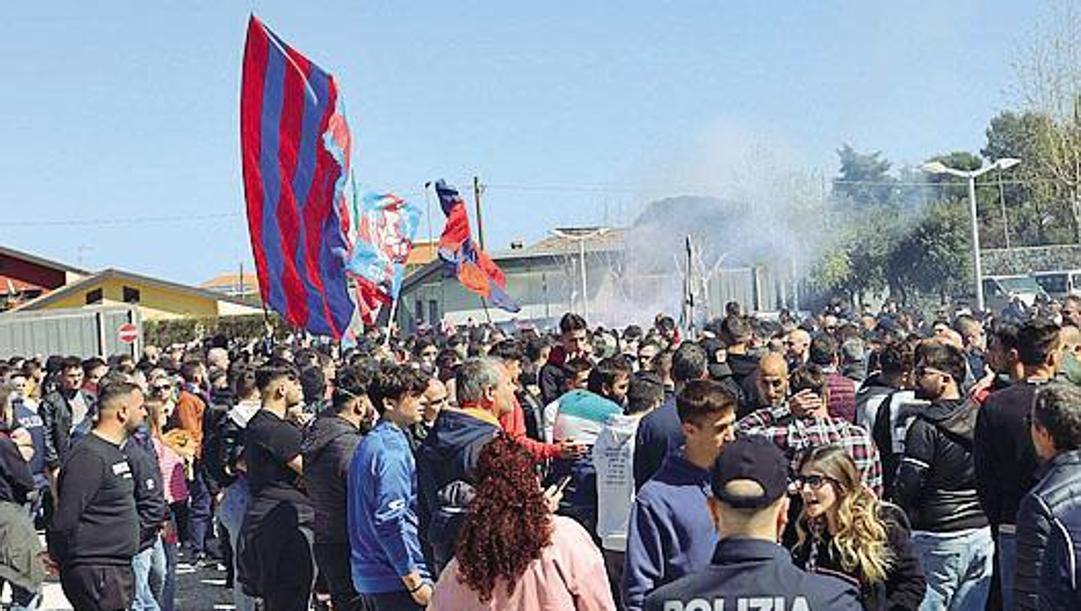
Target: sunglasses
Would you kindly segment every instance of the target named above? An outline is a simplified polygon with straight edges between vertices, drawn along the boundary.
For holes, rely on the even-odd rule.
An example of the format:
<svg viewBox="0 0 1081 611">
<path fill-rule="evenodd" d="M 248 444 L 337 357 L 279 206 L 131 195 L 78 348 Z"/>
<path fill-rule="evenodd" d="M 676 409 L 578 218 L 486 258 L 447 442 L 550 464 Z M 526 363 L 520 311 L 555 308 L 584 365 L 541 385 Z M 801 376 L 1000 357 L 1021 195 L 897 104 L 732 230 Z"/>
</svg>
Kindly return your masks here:
<svg viewBox="0 0 1081 611">
<path fill-rule="evenodd" d="M 949 376 L 950 374 L 934 368 L 928 367 L 924 367 L 920 366 L 915 368 L 914 372 L 917 377 L 923 377 L 930 374 L 932 375 Z"/>
<path fill-rule="evenodd" d="M 837 483 L 835 479 L 826 476 L 815 474 L 805 475 L 798 478 L 799 487 L 809 486 L 813 490 L 819 490 L 827 483 Z"/>
</svg>

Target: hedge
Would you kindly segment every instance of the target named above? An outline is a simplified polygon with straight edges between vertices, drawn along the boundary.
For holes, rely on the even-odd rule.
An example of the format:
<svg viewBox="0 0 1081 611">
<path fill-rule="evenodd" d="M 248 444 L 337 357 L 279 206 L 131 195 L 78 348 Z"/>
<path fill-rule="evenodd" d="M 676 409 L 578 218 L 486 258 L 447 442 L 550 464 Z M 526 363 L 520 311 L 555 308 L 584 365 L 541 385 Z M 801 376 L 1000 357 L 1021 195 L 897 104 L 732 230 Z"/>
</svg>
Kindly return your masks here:
<svg viewBox="0 0 1081 611">
<path fill-rule="evenodd" d="M 143 321 L 143 342 L 148 345 L 165 346 L 175 343 L 185 343 L 195 340 L 218 335 L 222 335 L 228 338 L 247 338 L 262 337 L 265 333 L 264 318 L 263 314 L 237 316 L 184 318 Z M 277 313 L 270 313 L 269 318 L 276 338 L 283 338 L 293 330 Z"/>
</svg>

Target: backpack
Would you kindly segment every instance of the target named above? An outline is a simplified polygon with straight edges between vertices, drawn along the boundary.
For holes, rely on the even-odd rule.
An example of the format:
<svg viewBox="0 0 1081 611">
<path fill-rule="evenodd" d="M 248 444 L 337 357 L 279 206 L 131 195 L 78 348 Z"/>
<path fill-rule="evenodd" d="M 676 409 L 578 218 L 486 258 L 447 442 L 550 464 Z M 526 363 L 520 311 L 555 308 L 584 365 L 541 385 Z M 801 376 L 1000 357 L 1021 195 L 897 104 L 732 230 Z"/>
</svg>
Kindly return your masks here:
<svg viewBox="0 0 1081 611">
<path fill-rule="evenodd" d="M 211 435 L 204 438 L 204 463 L 209 474 L 223 487 L 230 485 L 236 480 L 238 471 L 237 465 L 243 453 L 243 442 L 244 428 L 228 416 L 229 411 L 225 411 L 216 417 L 211 428 L 203 428 Z"/>
<path fill-rule="evenodd" d="M 898 407 L 895 415 L 893 407 L 895 395 L 903 391 L 895 390 L 887 395 L 879 405 L 877 409 L 873 427 L 870 432 L 873 441 L 879 452 L 882 470 L 884 498 L 889 498 L 892 491 L 892 486 L 905 451 L 905 441 L 908 428 L 915 415 L 910 411 L 905 411 L 902 406 Z"/>
</svg>

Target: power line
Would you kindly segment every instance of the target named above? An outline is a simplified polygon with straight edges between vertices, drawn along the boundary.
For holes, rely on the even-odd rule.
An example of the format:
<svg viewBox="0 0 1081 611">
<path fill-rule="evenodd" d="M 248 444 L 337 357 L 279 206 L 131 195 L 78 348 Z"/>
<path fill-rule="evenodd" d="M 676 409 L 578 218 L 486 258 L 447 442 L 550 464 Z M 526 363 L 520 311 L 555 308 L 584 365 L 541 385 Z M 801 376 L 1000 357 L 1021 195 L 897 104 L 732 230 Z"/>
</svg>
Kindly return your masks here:
<svg viewBox="0 0 1081 611">
<path fill-rule="evenodd" d="M 39 219 L 5 220 L 5 225 L 11 227 L 91 227 L 141 225 L 171 223 L 186 223 L 240 219 L 246 217 L 243 212 L 181 215 L 79 219 Z M 621 187 L 613 185 L 536 185 L 504 183 L 484 184 L 482 188 L 500 191 L 550 193 L 579 193 L 640 195 L 650 193 L 659 193 L 716 192 L 719 186 L 687 185 L 643 188 Z M 903 188 L 950 188 L 964 185 L 957 182 L 847 180 L 838 178 L 828 180 L 831 185 Z M 1029 185 L 1062 182 L 1051 178 L 1038 179 L 992 180 L 978 182 L 976 186 L 1011 185 Z M 424 191 L 394 190 L 399 194 L 414 196 L 421 195 Z"/>
<path fill-rule="evenodd" d="M 242 218 L 243 213 L 219 213 L 215 214 L 172 216 L 138 217 L 128 217 L 89 219 L 17 220 L 5 220 L 4 224 L 8 226 L 28 227 L 63 226 L 112 226 L 140 224 L 172 223 L 219 220 Z"/>
</svg>

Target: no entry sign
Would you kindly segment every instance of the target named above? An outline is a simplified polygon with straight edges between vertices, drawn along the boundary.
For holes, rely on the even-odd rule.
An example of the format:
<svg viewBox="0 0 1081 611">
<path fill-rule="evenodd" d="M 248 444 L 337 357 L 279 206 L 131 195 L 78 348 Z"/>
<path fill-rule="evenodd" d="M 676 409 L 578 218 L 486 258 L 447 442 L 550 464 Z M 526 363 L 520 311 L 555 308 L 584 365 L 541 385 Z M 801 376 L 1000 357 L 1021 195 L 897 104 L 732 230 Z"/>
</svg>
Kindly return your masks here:
<svg viewBox="0 0 1081 611">
<path fill-rule="evenodd" d="M 124 323 L 119 326 L 118 331 L 118 336 L 120 341 L 129 344 L 134 343 L 138 337 L 138 329 L 134 324 L 128 323 Z"/>
</svg>

